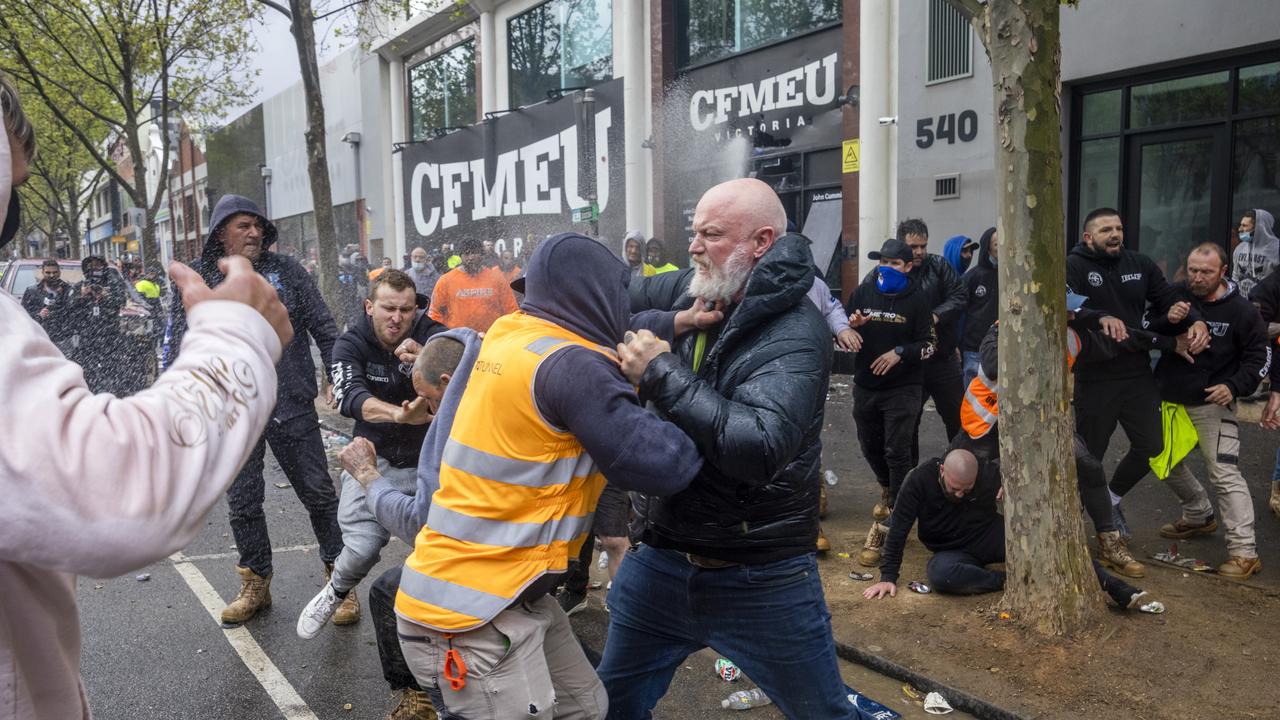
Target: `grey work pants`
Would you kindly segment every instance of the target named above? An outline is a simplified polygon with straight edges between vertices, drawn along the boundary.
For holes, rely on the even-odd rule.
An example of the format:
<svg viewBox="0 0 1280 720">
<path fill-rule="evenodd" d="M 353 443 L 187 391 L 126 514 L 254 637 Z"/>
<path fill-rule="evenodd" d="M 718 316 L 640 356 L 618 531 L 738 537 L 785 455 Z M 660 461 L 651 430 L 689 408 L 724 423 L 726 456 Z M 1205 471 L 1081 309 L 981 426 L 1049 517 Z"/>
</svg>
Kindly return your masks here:
<svg viewBox="0 0 1280 720">
<path fill-rule="evenodd" d="M 420 686 L 428 692 L 441 717 L 502 720 L 529 717 L 552 718 L 556 720 L 602 720 L 608 711 L 608 699 L 603 685 L 575 637 L 567 617 L 553 596 L 544 596 L 535 601 L 513 605 L 479 628 L 449 636 L 399 618 L 398 629 L 403 656 Z M 445 654 L 450 647 L 458 651 L 466 665 L 465 686 L 455 691 L 444 675 Z"/>
<path fill-rule="evenodd" d="M 1209 479 L 1217 495 L 1220 517 L 1226 529 L 1225 537 L 1230 555 L 1251 558 L 1257 556 L 1255 541 L 1253 504 L 1247 484 L 1238 467 L 1240 447 L 1238 424 L 1232 408 L 1211 404 L 1185 407 L 1198 435 L 1198 446 L 1209 474 Z M 1173 468 L 1166 482 L 1180 500 L 1183 518 L 1192 523 L 1202 523 L 1214 512 L 1207 491 L 1191 472 L 1185 459 Z"/>
<path fill-rule="evenodd" d="M 331 580 L 335 590 L 339 592 L 347 592 L 354 588 L 373 568 L 379 560 L 381 549 L 389 542 L 390 534 L 375 518 L 367 505 L 365 488 L 346 471 L 341 474 L 342 486 L 337 515 L 338 523 L 342 533 L 343 548 L 335 560 Z M 377 457 L 377 466 L 380 473 L 399 491 L 413 496 L 416 491 L 416 467 L 399 468 L 391 467 L 385 459 Z"/>
</svg>

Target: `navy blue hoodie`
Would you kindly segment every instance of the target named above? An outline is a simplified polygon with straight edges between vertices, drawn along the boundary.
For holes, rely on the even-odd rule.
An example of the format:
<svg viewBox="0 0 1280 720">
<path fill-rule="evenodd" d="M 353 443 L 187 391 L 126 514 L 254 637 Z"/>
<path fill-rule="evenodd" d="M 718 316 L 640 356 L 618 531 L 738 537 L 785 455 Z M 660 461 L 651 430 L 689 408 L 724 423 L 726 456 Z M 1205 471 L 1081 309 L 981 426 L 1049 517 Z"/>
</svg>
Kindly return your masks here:
<svg viewBox="0 0 1280 720">
<path fill-rule="evenodd" d="M 611 485 L 652 495 L 671 495 L 685 488 L 703 465 L 691 438 L 675 426 L 642 408 L 635 388 L 628 382 L 615 362 L 593 350 L 571 345 L 551 354 L 540 366 L 534 378 L 534 396 L 539 410 L 550 423 L 574 433 Z M 537 247 L 515 289 L 525 293 L 522 311 L 554 323 L 606 348 L 614 349 L 627 330 L 644 327 L 670 340 L 673 313 L 653 311 L 631 316 L 628 290 L 630 269 L 597 241 L 571 232 L 550 237 Z"/>
<path fill-rule="evenodd" d="M 307 337 L 308 332 L 318 345 L 325 367 L 331 364 L 333 347 L 338 335 L 337 328 L 310 274 L 293 258 L 271 252 L 270 248 L 277 238 L 276 228 L 251 200 L 237 195 L 224 195 L 215 206 L 210 219 L 211 228 L 200 259 L 191 265 L 211 288 L 223 282 L 224 276 L 217 263 L 226 253 L 220 234 L 224 224 L 234 215 L 245 213 L 261 218 L 265 228 L 261 253 L 253 268 L 276 288 L 288 312 L 295 335 L 294 339 L 284 350 L 281 360 L 277 363 L 278 397 L 273 419 L 282 422 L 315 411 L 314 401 L 318 394 L 316 371 Z M 165 344 L 164 367 L 170 366 L 178 355 L 187 327 L 187 320 L 179 289 L 175 286 Z"/>
</svg>

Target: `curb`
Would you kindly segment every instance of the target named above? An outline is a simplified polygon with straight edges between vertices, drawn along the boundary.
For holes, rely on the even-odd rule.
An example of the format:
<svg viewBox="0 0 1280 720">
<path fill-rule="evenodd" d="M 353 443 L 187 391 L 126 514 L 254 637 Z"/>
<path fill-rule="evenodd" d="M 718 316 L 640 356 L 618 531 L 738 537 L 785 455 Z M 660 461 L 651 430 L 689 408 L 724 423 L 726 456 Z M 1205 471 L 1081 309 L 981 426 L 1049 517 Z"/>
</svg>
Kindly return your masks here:
<svg viewBox="0 0 1280 720">
<path fill-rule="evenodd" d="M 1024 720 L 1022 716 L 1012 711 L 996 706 L 981 699 L 916 672 L 882 657 L 854 647 L 835 639 L 836 654 L 843 659 L 866 667 L 878 673 L 902 682 L 909 683 L 921 691 L 941 693 L 954 709 L 969 713 L 983 720 Z"/>
</svg>

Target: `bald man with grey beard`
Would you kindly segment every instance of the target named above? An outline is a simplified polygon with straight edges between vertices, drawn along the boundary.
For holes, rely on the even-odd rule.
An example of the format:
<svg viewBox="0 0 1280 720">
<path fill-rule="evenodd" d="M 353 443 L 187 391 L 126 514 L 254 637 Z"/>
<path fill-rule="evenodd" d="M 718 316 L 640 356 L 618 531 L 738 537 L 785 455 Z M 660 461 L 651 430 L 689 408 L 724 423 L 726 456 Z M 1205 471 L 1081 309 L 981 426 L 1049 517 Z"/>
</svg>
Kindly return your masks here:
<svg viewBox="0 0 1280 720">
<path fill-rule="evenodd" d="M 688 488 L 672 497 L 643 497 L 638 503 L 641 545 L 621 563 L 608 597 L 610 629 L 599 673 L 610 698 L 609 719 L 648 718 L 686 656 L 708 646 L 736 663 L 789 717 L 821 720 L 856 717 L 854 708 L 846 701 L 815 557 L 818 523 L 820 433 L 833 349 L 828 325 L 807 296 L 814 280 L 813 261 L 806 238 L 785 232 L 786 214 L 771 187 L 757 180 L 744 178 L 713 187 L 697 203 L 689 252 L 695 268 L 651 279 L 678 288 L 678 296 L 664 309 L 715 308 L 698 327 L 669 345 L 643 331 L 618 347 L 623 371 L 652 406 L 694 440 L 705 462 Z"/>
</svg>

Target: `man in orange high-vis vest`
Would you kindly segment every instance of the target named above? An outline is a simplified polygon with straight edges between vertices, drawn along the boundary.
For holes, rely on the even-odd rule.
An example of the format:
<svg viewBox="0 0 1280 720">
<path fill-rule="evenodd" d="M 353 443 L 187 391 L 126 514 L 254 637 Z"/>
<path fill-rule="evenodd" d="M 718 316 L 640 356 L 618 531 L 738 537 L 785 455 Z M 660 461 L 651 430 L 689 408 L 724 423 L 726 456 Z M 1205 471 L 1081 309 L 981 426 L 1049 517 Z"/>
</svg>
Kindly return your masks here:
<svg viewBox="0 0 1280 720">
<path fill-rule="evenodd" d="M 703 464 L 693 443 L 682 431 L 643 409 L 632 385 L 622 376 L 613 349 L 630 327 L 656 330 L 659 336 L 673 337 L 690 313 L 652 312 L 630 317 L 627 267 L 596 240 L 566 233 L 542 242 L 515 289 L 526 294 L 524 310 L 499 318 L 485 336 L 440 458 L 439 485 L 402 575 L 395 605 L 404 660 L 441 715 L 477 719 L 553 715 L 557 718 L 603 718 L 608 708 L 607 696 L 572 633 L 564 611 L 549 593 L 588 537 L 594 508 L 606 480 L 622 489 L 667 496 L 685 488 Z"/>
<path fill-rule="evenodd" d="M 969 383 L 961 409 L 961 423 L 963 430 L 952 442 L 951 447 L 969 450 L 982 459 L 999 459 L 998 400 L 1001 389 L 998 383 L 997 352 L 999 329 L 998 322 L 990 328 L 982 341 L 980 350 L 981 360 L 977 376 Z M 1079 433 L 1074 436 L 1074 452 L 1077 469 L 1078 488 L 1084 508 L 1094 525 L 1099 544 L 1098 561 L 1126 577 L 1140 578 L 1145 575 L 1145 567 L 1135 559 L 1125 545 L 1120 524 L 1112 511 L 1104 470 L 1099 460 L 1090 454 Z M 1158 349 L 1167 352 L 1186 353 L 1186 338 L 1175 338 L 1133 328 L 1125 328 L 1120 340 L 1115 339 L 1102 330 L 1102 321 L 1110 316 L 1084 309 L 1085 297 L 1068 292 L 1067 363 L 1068 371 L 1074 368 L 1077 359 L 1101 360 L 1121 352 L 1137 352 Z"/>
</svg>

